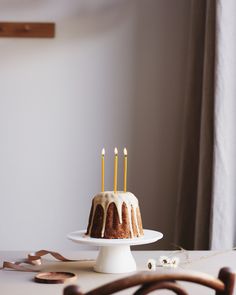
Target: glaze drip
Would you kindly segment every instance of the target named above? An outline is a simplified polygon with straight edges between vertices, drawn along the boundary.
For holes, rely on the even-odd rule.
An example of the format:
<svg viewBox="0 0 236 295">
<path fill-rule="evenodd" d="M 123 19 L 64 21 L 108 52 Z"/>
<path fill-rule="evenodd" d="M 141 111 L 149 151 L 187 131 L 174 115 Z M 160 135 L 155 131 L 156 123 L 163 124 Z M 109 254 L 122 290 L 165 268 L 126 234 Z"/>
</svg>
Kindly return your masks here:
<svg viewBox="0 0 236 295">
<path fill-rule="evenodd" d="M 114 193 L 113 191 L 105 191 L 107 192 L 102 192 L 96 195 L 93 199 L 93 209 L 91 223 L 88 230 L 88 235 L 91 235 L 92 226 L 96 209 L 98 205 L 102 206 L 104 213 L 104 215 L 102 227 L 101 237 L 104 237 L 106 222 L 107 212 L 108 208 L 111 203 L 114 203 L 117 209 L 120 224 L 122 224 L 122 208 L 123 202 L 126 206 L 128 211 L 128 216 L 129 220 L 131 237 L 133 238 L 134 236 L 133 228 L 132 223 L 132 211 L 134 218 L 134 222 L 136 226 L 138 234 L 138 236 L 141 236 L 137 218 L 137 210 L 139 206 L 138 201 L 138 200 L 132 193 L 128 192 L 118 192 Z"/>
</svg>

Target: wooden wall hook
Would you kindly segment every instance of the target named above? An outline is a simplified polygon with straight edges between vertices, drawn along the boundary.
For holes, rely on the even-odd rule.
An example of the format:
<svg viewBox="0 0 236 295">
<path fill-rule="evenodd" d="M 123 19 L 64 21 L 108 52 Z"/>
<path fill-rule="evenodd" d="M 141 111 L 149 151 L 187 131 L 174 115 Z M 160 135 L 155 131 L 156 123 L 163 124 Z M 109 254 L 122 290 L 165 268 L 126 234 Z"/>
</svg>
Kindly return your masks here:
<svg viewBox="0 0 236 295">
<path fill-rule="evenodd" d="M 49 23 L 23 22 L 0 22 L 0 37 L 17 37 L 38 38 L 51 38 L 55 37 L 55 23 Z"/>
</svg>

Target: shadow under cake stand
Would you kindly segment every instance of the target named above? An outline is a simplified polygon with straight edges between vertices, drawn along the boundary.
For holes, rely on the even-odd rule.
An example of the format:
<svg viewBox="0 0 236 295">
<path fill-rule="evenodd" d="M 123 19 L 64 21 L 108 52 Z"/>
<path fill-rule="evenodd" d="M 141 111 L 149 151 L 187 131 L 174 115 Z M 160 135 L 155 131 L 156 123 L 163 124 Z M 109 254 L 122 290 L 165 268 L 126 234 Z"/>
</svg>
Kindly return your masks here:
<svg viewBox="0 0 236 295">
<path fill-rule="evenodd" d="M 130 246 L 147 244 L 155 242 L 163 237 L 163 234 L 157 231 L 145 229 L 144 232 L 144 236 L 138 238 L 128 239 L 104 239 L 92 238 L 84 234 L 87 232 L 84 230 L 77 231 L 70 233 L 67 237 L 74 242 L 86 245 L 93 246 L 99 246 L 99 253 L 95 265 L 94 269 L 96 272 L 107 273 L 123 273 L 132 272 L 136 270 L 136 263 L 131 252 Z"/>
</svg>

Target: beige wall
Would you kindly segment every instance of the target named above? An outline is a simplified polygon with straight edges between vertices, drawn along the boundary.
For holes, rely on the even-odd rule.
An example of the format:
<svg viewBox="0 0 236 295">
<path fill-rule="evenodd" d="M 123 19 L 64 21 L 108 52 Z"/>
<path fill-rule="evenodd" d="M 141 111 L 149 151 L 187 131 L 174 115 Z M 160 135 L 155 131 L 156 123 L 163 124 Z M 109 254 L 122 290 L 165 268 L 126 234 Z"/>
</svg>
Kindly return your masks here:
<svg viewBox="0 0 236 295">
<path fill-rule="evenodd" d="M 0 205 L 1 209 L 0 238 L 0 249 L 37 249 L 41 248 L 62 249 L 74 249 L 78 248 L 65 238 L 68 232 L 86 227 L 91 198 L 100 188 L 100 153 L 102 146 L 106 147 L 106 189 L 112 189 L 112 182 L 113 149 L 116 144 L 121 152 L 126 144 L 129 154 L 129 187 L 139 198 L 142 210 L 144 227 L 160 230 L 166 235 L 159 247 L 169 248 L 173 238 L 174 212 L 176 200 L 181 134 L 188 19 L 188 0 L 170 1 L 159 0 L 135 1 L 114 0 L 90 1 L 28 1 L 0 0 L 0 20 L 13 21 L 56 21 L 56 38 L 51 40 L 39 39 L 0 39 Z M 15 218 L 9 218 L 9 212 L 13 213 Z M 120 184 L 122 178 L 120 170 Z"/>
</svg>

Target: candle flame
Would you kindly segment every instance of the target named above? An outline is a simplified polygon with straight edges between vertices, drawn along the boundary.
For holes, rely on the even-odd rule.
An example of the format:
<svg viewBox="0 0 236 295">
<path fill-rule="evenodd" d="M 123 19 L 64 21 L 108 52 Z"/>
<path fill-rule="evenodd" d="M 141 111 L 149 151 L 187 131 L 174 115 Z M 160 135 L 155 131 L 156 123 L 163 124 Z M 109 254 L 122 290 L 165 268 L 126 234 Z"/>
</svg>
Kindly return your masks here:
<svg viewBox="0 0 236 295">
<path fill-rule="evenodd" d="M 127 149 L 125 147 L 124 149 L 123 153 L 124 151 L 124 156 L 127 156 Z"/>
<path fill-rule="evenodd" d="M 105 148 L 103 148 L 102 151 L 102 156 L 106 155 L 105 154 Z"/>
<path fill-rule="evenodd" d="M 115 146 L 114 152 L 116 156 L 118 154 L 118 150 Z"/>
</svg>

